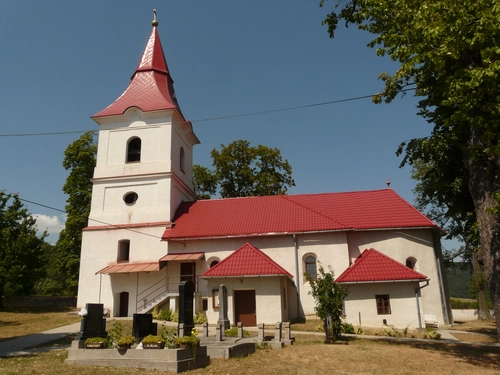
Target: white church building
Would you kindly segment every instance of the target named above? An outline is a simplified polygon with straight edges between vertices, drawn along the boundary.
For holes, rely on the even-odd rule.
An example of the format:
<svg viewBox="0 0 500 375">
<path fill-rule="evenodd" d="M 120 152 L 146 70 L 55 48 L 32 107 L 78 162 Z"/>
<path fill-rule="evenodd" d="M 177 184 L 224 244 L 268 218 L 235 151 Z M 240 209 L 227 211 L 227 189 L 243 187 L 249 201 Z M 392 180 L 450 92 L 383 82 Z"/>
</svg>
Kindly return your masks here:
<svg viewBox="0 0 500 375">
<path fill-rule="evenodd" d="M 77 306 L 81 309 L 87 303 L 103 303 L 112 316 L 124 317 L 158 308 L 177 308 L 179 283 L 190 280 L 196 284 L 194 309 L 207 315 L 210 324 L 219 318 L 218 288 L 223 283 L 228 289 L 228 316 L 232 325 L 241 322 L 247 326 L 288 321 L 314 314 L 314 304 L 304 272 L 316 276 L 320 265 L 333 268 L 337 281 L 350 290 L 344 304 L 346 320 L 355 325 L 378 327 L 384 324 L 410 328 L 425 326 L 425 316 L 433 316 L 441 324 L 449 324 L 452 320 L 440 244 L 442 230 L 391 189 L 335 193 L 196 200 L 192 182 L 193 147 L 200 142 L 179 107 L 157 29 L 157 22 L 153 20 L 153 29 L 139 63 L 127 89 L 117 100 L 91 118 L 99 124 L 97 163 L 94 173 L 91 210 L 88 225 L 83 231 Z"/>
</svg>

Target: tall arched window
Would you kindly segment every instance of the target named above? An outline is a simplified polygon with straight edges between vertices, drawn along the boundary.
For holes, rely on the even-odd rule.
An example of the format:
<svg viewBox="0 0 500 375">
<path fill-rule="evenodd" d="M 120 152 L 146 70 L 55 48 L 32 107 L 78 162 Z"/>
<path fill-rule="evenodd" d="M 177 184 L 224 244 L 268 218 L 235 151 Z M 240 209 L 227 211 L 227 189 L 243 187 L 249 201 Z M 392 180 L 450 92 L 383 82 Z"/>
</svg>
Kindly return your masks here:
<svg viewBox="0 0 500 375">
<path fill-rule="evenodd" d="M 305 260 L 305 271 L 310 275 L 313 280 L 316 280 L 317 276 L 317 269 L 316 258 L 313 256 L 308 256 Z"/>
<path fill-rule="evenodd" d="M 181 147 L 180 152 L 180 168 L 183 173 L 185 170 L 185 153 L 183 147 Z"/>
<path fill-rule="evenodd" d="M 141 139 L 137 137 L 136 137 L 129 139 L 127 146 L 127 156 L 126 161 L 127 163 L 132 162 L 140 162 L 141 158 Z"/>
</svg>

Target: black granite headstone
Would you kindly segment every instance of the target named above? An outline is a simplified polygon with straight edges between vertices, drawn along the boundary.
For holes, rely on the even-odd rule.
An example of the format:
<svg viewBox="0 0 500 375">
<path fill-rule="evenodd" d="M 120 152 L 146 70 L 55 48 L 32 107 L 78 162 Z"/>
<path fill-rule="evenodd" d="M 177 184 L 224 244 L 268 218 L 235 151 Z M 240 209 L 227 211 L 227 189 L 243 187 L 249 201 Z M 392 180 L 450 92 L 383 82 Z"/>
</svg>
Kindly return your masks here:
<svg viewBox="0 0 500 375">
<path fill-rule="evenodd" d="M 185 281 L 180 283 L 179 288 L 179 323 L 184 323 L 184 332 L 179 332 L 179 336 L 181 334 L 184 336 L 189 336 L 191 332 L 194 327 L 194 317 L 193 298 L 195 290 L 195 284 L 191 281 Z"/>
<path fill-rule="evenodd" d="M 103 311 L 104 309 L 103 304 L 97 304 L 87 303 L 86 306 L 87 314 L 83 318 L 81 322 L 80 339 L 85 339 L 91 337 L 107 337 L 106 326 L 106 320 L 103 316 Z"/>
<path fill-rule="evenodd" d="M 132 329 L 133 331 L 133 335 L 139 340 L 149 335 L 157 335 L 157 323 L 153 323 L 153 318 L 152 314 L 133 314 L 133 325 Z"/>
</svg>

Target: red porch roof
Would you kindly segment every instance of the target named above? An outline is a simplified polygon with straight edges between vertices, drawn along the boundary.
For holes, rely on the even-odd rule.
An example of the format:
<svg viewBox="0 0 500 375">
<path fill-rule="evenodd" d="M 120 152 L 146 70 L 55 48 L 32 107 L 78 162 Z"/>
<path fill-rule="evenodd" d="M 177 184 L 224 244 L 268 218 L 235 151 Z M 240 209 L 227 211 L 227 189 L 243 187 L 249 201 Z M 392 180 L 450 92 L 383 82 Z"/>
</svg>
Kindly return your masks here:
<svg viewBox="0 0 500 375">
<path fill-rule="evenodd" d="M 389 281 L 408 281 L 427 280 L 426 276 L 404 265 L 372 248 L 363 252 L 350 267 L 343 272 L 335 281 L 339 283 L 355 283 Z"/>
<path fill-rule="evenodd" d="M 112 274 L 122 273 L 145 272 L 160 271 L 160 266 L 159 262 L 150 262 L 148 263 L 126 263 L 111 265 L 104 268 L 96 272 L 96 274 Z"/>
<path fill-rule="evenodd" d="M 430 220 L 412 206 L 391 189 L 382 190 L 336 193 L 270 196 L 205 200 L 182 203 L 177 211 L 172 228 L 167 228 L 162 236 L 163 240 L 229 237 L 239 237 L 308 232 L 408 228 L 439 228 Z"/>
<path fill-rule="evenodd" d="M 201 275 L 201 277 L 231 277 L 254 276 L 287 276 L 293 279 L 293 276 L 260 250 L 248 243 L 245 244 L 219 263 Z"/>
</svg>

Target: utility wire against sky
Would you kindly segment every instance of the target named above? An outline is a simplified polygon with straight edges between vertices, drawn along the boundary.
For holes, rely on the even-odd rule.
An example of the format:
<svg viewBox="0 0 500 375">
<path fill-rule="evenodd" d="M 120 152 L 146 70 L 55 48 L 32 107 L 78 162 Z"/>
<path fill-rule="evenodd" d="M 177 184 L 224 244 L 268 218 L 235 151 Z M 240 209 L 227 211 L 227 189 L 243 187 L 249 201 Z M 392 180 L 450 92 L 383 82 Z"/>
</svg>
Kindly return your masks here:
<svg viewBox="0 0 500 375">
<path fill-rule="evenodd" d="M 192 120 L 190 122 L 194 123 L 229 119 L 234 118 L 255 116 L 272 113 L 289 111 L 314 107 L 335 104 L 352 101 L 372 98 L 375 94 L 367 95 L 330 101 L 310 104 L 298 106 L 276 109 L 232 115 L 209 118 L 204 119 Z M 76 130 L 78 131 L 56 132 L 32 133 L 2 134 L 0 134 L 0 137 L 17 137 L 40 136 L 60 135 L 84 133 L 90 131 L 96 131 L 94 130 Z M 406 88 L 399 91 L 402 93 L 415 90 L 415 88 Z"/>
</svg>

